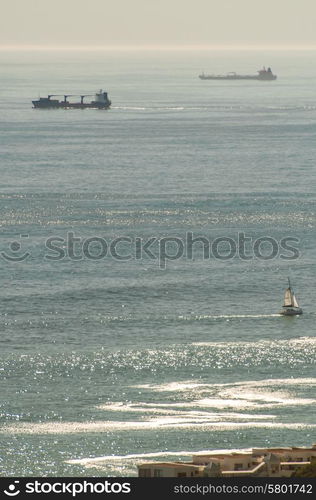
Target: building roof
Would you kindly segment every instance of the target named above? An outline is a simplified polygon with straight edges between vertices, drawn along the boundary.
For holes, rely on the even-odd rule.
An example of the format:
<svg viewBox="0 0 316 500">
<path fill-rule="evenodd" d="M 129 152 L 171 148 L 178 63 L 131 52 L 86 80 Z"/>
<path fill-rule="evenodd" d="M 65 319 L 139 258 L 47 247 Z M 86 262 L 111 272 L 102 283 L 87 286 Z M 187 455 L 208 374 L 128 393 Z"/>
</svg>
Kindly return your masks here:
<svg viewBox="0 0 316 500">
<path fill-rule="evenodd" d="M 182 467 L 197 468 L 201 468 L 201 465 L 192 463 L 184 462 L 150 462 L 152 463 L 147 463 L 138 464 L 137 466 L 138 468 L 143 467 L 141 468 L 152 467 L 158 467 L 156 468 L 165 467 L 175 468 Z"/>
<path fill-rule="evenodd" d="M 193 457 L 196 458 L 202 457 L 221 458 L 225 458 L 230 457 L 234 458 L 239 457 L 248 457 L 246 456 L 252 457 L 252 452 L 234 452 L 220 453 L 212 452 L 208 452 L 206 453 L 198 454 L 194 454 Z"/>
<path fill-rule="evenodd" d="M 295 451 L 316 451 L 315 447 L 276 447 L 274 448 L 253 448 L 252 452 L 254 453 L 271 452 L 276 452 Z"/>
</svg>

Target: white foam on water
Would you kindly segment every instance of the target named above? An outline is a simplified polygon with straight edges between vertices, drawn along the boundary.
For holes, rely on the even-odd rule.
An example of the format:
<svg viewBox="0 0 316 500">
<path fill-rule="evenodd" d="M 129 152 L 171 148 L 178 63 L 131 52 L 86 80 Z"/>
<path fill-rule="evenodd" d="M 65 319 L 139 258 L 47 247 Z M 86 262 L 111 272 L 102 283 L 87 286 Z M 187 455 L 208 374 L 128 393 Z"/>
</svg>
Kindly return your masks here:
<svg viewBox="0 0 316 500">
<path fill-rule="evenodd" d="M 288 347 L 292 346 L 294 347 L 309 344 L 313 345 L 316 344 L 316 337 L 305 337 L 307 336 L 288 340 L 259 340 L 256 342 L 243 341 L 221 342 L 208 342 L 204 341 L 198 342 L 193 342 L 187 345 L 192 346 L 200 346 L 217 347 L 215 348 L 222 347 L 227 348 L 237 346 L 248 347 L 257 347 L 257 348 L 261 346 L 266 347 L 274 347 L 284 346 Z M 282 315 L 277 314 L 276 316 L 284 318 Z"/>
<path fill-rule="evenodd" d="M 179 418 L 170 419 L 161 417 L 156 419 L 145 421 L 128 421 L 124 422 L 120 421 L 115 422 L 111 421 L 85 422 L 66 422 L 24 423 L 2 426 L 1 433 L 7 434 L 32 434 L 43 435 L 54 434 L 56 435 L 69 434 L 95 433 L 117 431 L 144 430 L 150 430 L 162 428 L 165 429 L 194 429 L 224 431 L 225 430 L 234 430 L 246 428 L 257 428 L 292 429 L 312 429 L 316 427 L 316 424 L 286 423 L 279 423 L 267 421 L 263 422 L 194 422 Z"/>
<path fill-rule="evenodd" d="M 262 395 L 253 392 L 251 393 L 239 395 L 240 399 L 237 399 L 237 395 L 232 394 L 232 399 L 226 399 L 206 398 L 194 402 L 194 406 L 199 407 L 226 408 L 226 407 L 237 408 L 254 408 L 258 409 L 263 408 L 274 408 L 280 406 L 301 406 L 312 405 L 316 403 L 316 400 L 304 398 L 282 398 L 267 394 L 266 395 Z M 257 402 L 261 400 L 261 404 Z"/>
<path fill-rule="evenodd" d="M 199 408 L 203 407 L 208 408 L 235 408 L 254 407 L 258 407 L 257 402 L 250 401 L 246 401 L 243 399 L 238 400 L 233 398 L 229 399 L 221 398 L 217 398 L 206 398 L 198 400 L 191 401 L 164 403 L 144 403 L 144 407 L 152 408 L 156 409 L 175 408 Z M 118 405 L 119 411 L 123 410 L 122 409 L 121 405 Z M 106 405 L 101 408 L 106 410 Z M 109 405 L 110 408 L 113 407 L 112 405 Z M 132 411 L 132 409 L 129 410 Z"/>
<path fill-rule="evenodd" d="M 189 389 L 194 389 L 201 388 L 212 389 L 218 387 L 243 386 L 252 386 L 259 387 L 257 386 L 294 385 L 292 386 L 301 385 L 316 385 L 316 378 L 270 378 L 272 379 L 254 380 L 250 380 L 238 382 L 228 382 L 224 384 L 211 384 L 207 383 L 182 381 L 183 382 L 172 382 L 165 384 L 147 384 L 128 386 L 130 387 L 134 387 L 138 389 L 149 389 L 154 391 L 163 392 L 171 391 L 172 392 L 185 391 Z"/>
<path fill-rule="evenodd" d="M 190 451 L 170 451 L 147 453 L 136 454 L 122 455 L 110 455 L 99 457 L 92 458 L 74 459 L 68 460 L 64 462 L 71 464 L 78 464 L 82 465 L 91 464 L 95 464 L 106 461 L 110 462 L 115 461 L 126 461 L 138 459 L 142 460 L 143 459 L 165 457 L 169 456 L 184 457 L 190 457 L 193 455 L 215 453 L 228 453 L 249 452 L 252 450 L 249 448 L 245 449 L 240 449 L 218 450 L 212 450 Z"/>
<path fill-rule="evenodd" d="M 149 108 L 144 107 L 130 106 L 112 106 L 112 109 L 115 110 L 128 110 L 135 111 L 133 110 L 140 111 L 144 111 L 148 109 Z"/>
<path fill-rule="evenodd" d="M 171 403 L 139 403 L 135 404 L 131 403 L 125 404 L 121 402 L 115 403 L 108 403 L 97 406 L 98 410 L 118 412 L 138 412 L 143 414 L 150 413 L 164 415 L 164 414 L 171 415 L 176 415 L 188 417 L 215 418 L 227 419 L 231 418 L 235 419 L 262 420 L 268 418 L 277 418 L 273 415 L 271 415 L 236 413 L 237 412 L 229 413 L 227 412 L 223 413 L 215 412 L 217 413 L 212 413 L 204 411 L 198 411 L 194 410 L 187 412 L 181 412 L 180 409 L 184 408 L 196 407 L 200 402 Z M 200 406 L 209 406 L 209 404 L 203 405 Z M 179 409 L 172 409 L 176 406 Z M 168 407 L 168 409 L 164 408 Z"/>
<path fill-rule="evenodd" d="M 120 412 L 147 413 L 149 413 L 170 414 L 168 415 L 174 414 L 178 414 L 178 410 L 166 409 L 161 408 L 161 405 L 159 404 L 137 403 L 112 402 L 114 403 L 107 403 L 96 406 L 99 410 L 107 411 Z M 172 404 L 169 405 L 172 407 Z"/>
<path fill-rule="evenodd" d="M 112 106 L 111 109 L 114 110 L 138 111 L 181 111 L 186 109 L 185 107 L 181 106 L 156 106 L 158 107 L 152 106 L 147 107 L 135 106 Z"/>
<path fill-rule="evenodd" d="M 217 319 L 240 319 L 249 318 L 253 319 L 268 318 L 279 318 L 284 317 L 279 313 L 275 313 L 271 314 L 242 314 L 220 315 L 195 315 L 190 316 L 180 315 L 179 314 L 178 319 L 188 321 L 192 320 Z"/>
<path fill-rule="evenodd" d="M 204 395 L 208 390 L 212 392 L 212 396 L 188 401 L 159 402 L 155 403 L 139 402 L 132 403 L 114 402 L 98 405 L 98 409 L 103 411 L 132 413 L 136 412 L 142 415 L 142 424 L 136 424 L 146 426 L 144 418 L 147 414 L 147 425 L 163 425 L 167 426 L 189 424 L 206 424 L 218 422 L 226 423 L 230 421 L 238 421 L 247 420 L 248 424 L 257 421 L 270 421 L 276 418 L 276 415 L 249 414 L 244 411 L 273 409 L 282 407 L 297 406 L 310 406 L 316 403 L 316 399 L 295 397 L 289 390 L 267 390 L 273 384 L 284 386 L 284 379 L 264 381 L 264 388 L 258 386 L 258 381 L 249 381 L 245 383 L 221 384 L 205 384 L 182 382 L 184 383 L 173 383 L 156 387 L 158 391 L 167 389 L 172 392 L 190 391 L 196 396 L 199 392 Z M 298 379 L 302 385 L 315 383 L 316 379 Z M 285 379 L 288 384 L 287 388 L 295 387 L 297 379 Z M 156 418 L 148 418 L 149 414 L 156 415 Z M 153 389 L 153 385 L 145 387 Z M 238 410 L 232 412 L 228 410 Z"/>
<path fill-rule="evenodd" d="M 170 402 L 166 403 L 136 403 L 122 406 L 121 403 L 115 403 L 111 405 L 102 405 L 98 408 L 105 410 L 109 409 L 116 411 L 135 411 L 147 413 L 162 413 L 174 414 L 176 409 L 191 409 L 211 408 L 215 410 L 232 409 L 230 408 L 242 410 L 249 409 L 253 410 L 282 407 L 295 406 L 308 406 L 316 404 L 316 399 L 303 397 L 297 397 L 295 392 L 297 386 L 304 387 L 310 387 L 316 385 L 316 378 L 296 378 L 294 379 L 271 379 L 260 381 L 253 381 L 219 384 L 208 384 L 192 381 L 175 382 L 164 384 L 150 384 L 134 386 L 135 387 L 158 392 L 184 393 L 188 396 L 192 396 L 191 400 Z M 200 396 L 199 400 L 196 396 Z"/>
<path fill-rule="evenodd" d="M 254 380 L 231 383 L 221 384 L 212 385 L 212 387 L 219 386 L 217 387 L 232 386 L 252 386 L 256 387 L 271 386 L 292 386 L 294 387 L 298 385 L 305 386 L 312 386 L 316 385 L 316 378 L 285 378 L 280 379 L 274 379 Z"/>
<path fill-rule="evenodd" d="M 165 384 L 146 384 L 131 386 L 140 389 L 148 389 L 153 390 L 159 392 L 174 392 L 185 391 L 198 388 L 199 387 L 203 387 L 212 386 L 209 384 L 204 384 L 192 381 L 185 381 L 181 382 L 173 382 Z"/>
<path fill-rule="evenodd" d="M 251 401 L 259 401 L 271 403 L 279 403 L 289 405 L 299 405 L 312 404 L 316 402 L 316 400 L 312 399 L 302 398 L 295 398 L 291 397 L 291 393 L 288 391 L 284 391 L 276 390 L 270 391 L 264 390 L 260 388 L 254 388 L 248 387 L 238 386 L 225 389 L 220 391 L 220 395 L 224 397 L 228 397 L 233 399 Z"/>
</svg>

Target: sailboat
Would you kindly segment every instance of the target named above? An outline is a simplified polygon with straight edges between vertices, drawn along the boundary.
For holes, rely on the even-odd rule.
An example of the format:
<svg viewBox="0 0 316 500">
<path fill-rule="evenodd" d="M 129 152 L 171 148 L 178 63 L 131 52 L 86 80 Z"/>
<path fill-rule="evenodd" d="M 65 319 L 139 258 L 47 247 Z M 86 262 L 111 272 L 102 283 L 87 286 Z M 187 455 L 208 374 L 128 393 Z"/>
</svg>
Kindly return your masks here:
<svg viewBox="0 0 316 500">
<path fill-rule="evenodd" d="M 303 312 L 298 303 L 293 290 L 291 286 L 290 280 L 288 277 L 288 287 L 285 291 L 284 300 L 284 304 L 282 309 L 280 312 L 281 316 L 282 315 L 288 316 L 301 315 Z"/>
</svg>

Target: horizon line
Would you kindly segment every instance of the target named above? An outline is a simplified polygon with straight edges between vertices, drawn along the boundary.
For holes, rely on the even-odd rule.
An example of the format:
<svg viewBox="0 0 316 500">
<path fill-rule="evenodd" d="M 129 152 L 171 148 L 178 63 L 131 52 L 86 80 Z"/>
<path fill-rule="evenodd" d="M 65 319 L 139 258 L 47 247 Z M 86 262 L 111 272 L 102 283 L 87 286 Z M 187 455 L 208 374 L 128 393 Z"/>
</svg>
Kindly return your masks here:
<svg viewBox="0 0 316 500">
<path fill-rule="evenodd" d="M 52 45 L 46 44 L 42 45 L 38 44 L 28 44 L 24 45 L 16 44 L 0 44 L 0 51 L 75 51 L 134 51 L 161 51 L 165 52 L 170 51 L 252 51 L 261 51 L 265 50 L 269 51 L 316 51 L 316 45 L 288 45 L 284 44 L 276 45 L 249 45 L 243 44 L 239 45 L 233 44 L 229 45 L 221 44 L 215 44 L 211 45 L 207 44 L 183 45 L 128 45 L 124 44 L 110 45 Z"/>
</svg>

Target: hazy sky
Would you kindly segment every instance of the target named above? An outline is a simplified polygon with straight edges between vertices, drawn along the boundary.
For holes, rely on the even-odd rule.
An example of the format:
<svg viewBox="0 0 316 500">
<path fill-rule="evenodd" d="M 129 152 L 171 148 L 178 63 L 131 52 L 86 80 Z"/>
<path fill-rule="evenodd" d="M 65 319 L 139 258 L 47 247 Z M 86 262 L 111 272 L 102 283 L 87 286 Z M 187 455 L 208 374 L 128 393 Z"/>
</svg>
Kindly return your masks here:
<svg viewBox="0 0 316 500">
<path fill-rule="evenodd" d="M 0 0 L 0 45 L 12 45 L 97 46 L 138 45 L 148 46 L 217 45 L 267 45 L 316 46 L 316 0 L 311 0 Z"/>
</svg>

